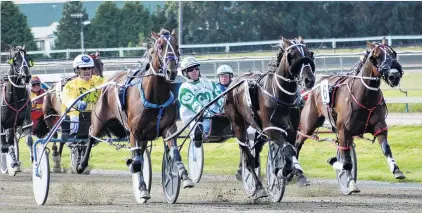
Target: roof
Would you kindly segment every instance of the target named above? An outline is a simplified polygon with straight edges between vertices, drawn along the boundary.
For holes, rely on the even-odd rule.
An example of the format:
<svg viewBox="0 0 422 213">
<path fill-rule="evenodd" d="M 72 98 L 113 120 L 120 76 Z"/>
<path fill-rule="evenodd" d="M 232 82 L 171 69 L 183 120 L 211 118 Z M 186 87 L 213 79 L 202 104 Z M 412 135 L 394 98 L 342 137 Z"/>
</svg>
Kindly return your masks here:
<svg viewBox="0 0 422 213">
<path fill-rule="evenodd" d="M 59 24 L 59 22 L 53 22 L 50 26 L 38 27 L 32 27 L 31 30 L 33 34 L 35 39 L 46 38 L 51 38 L 55 36 L 54 33 L 55 30 L 56 32 L 57 27 Z"/>
</svg>

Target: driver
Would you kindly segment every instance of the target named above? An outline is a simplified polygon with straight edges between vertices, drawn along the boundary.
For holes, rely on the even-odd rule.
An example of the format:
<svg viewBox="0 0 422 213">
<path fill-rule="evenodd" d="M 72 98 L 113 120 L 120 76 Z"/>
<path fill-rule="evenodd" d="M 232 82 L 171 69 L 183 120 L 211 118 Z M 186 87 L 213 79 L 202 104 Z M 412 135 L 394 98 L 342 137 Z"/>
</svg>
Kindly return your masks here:
<svg viewBox="0 0 422 213">
<path fill-rule="evenodd" d="M 67 82 L 63 89 L 62 94 L 62 112 L 64 113 L 67 107 L 70 107 L 73 102 L 82 94 L 88 90 L 100 85 L 103 83 L 103 78 L 97 76 L 93 76 L 94 63 L 93 59 L 89 55 L 82 54 L 75 57 L 73 64 L 74 72 L 79 76 L 74 79 Z M 102 90 L 97 90 L 87 95 L 73 106 L 77 110 L 70 111 L 68 114 L 70 118 L 70 137 L 74 137 L 74 135 L 78 132 L 79 124 L 79 111 L 92 111 L 95 104 L 98 100 Z"/>
<path fill-rule="evenodd" d="M 201 77 L 200 70 L 200 63 L 193 57 L 187 57 L 181 61 L 181 69 L 183 76 L 188 80 L 180 86 L 178 98 L 181 104 L 180 111 L 180 116 L 182 121 L 185 125 L 212 100 L 220 94 L 220 91 L 214 82 L 213 82 Z M 202 122 L 198 122 L 195 126 L 195 122 L 190 123 L 190 129 L 194 129 L 190 136 L 192 141 L 194 141 L 196 147 L 201 147 L 203 138 L 203 136 L 208 137 L 211 126 L 211 120 L 205 118 Z M 207 109 L 204 114 L 205 117 L 211 117 L 219 112 L 219 107 L 221 104 L 221 100 Z"/>
</svg>

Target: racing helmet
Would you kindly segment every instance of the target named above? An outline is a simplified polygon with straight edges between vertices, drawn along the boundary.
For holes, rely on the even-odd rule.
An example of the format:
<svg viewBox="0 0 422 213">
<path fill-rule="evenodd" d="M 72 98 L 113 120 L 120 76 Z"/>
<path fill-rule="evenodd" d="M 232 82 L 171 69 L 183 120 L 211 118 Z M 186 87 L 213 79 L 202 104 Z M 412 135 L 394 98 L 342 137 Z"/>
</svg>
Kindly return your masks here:
<svg viewBox="0 0 422 213">
<path fill-rule="evenodd" d="M 194 67 L 196 66 L 200 66 L 200 63 L 193 57 L 187 57 L 183 59 L 181 63 L 181 68 L 183 76 L 188 77 L 186 78 L 190 78 L 187 76 L 187 72 L 186 72 L 188 68 Z"/>
<path fill-rule="evenodd" d="M 79 54 L 81 55 L 76 56 L 73 62 L 73 68 L 76 69 L 87 67 L 94 67 L 94 62 L 92 58 L 88 55 L 84 54 Z"/>
<path fill-rule="evenodd" d="M 230 74 L 230 77 L 233 77 L 233 72 L 232 68 L 228 65 L 224 64 L 220 66 L 219 66 L 217 70 L 217 76 L 218 76 L 222 74 Z"/>
</svg>

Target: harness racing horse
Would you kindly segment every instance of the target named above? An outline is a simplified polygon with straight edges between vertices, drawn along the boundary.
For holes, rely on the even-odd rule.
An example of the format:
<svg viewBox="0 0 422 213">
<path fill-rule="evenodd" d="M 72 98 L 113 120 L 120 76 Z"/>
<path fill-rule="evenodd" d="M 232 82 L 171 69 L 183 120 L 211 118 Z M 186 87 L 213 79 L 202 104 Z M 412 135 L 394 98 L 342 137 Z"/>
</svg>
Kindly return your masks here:
<svg viewBox="0 0 422 213">
<path fill-rule="evenodd" d="M 390 87 L 394 87 L 398 86 L 402 77 L 403 73 L 402 67 L 397 58 L 397 54 L 392 47 L 388 46 L 387 40 L 384 38 L 381 43 L 375 42 L 371 43 L 376 46 L 374 47 L 381 46 L 385 50 L 388 55 L 392 59 L 392 63 L 390 71 L 383 73 L 382 78 Z M 356 64 L 352 67 L 351 71 L 346 74 L 348 75 L 358 75 L 360 71 L 365 63 L 370 52 L 366 49 L 364 54 Z M 298 177 L 298 185 L 303 185 L 303 183 L 309 184 L 309 182 L 304 182 L 300 180 L 306 180 L 306 178 L 303 174 L 303 171 L 296 170 L 295 175 L 299 176 Z M 291 117 L 295 115 L 295 113 L 299 113 L 297 119 L 298 119 L 297 124 L 299 124 L 300 118 L 300 114 L 303 109 L 299 109 L 291 113 Z M 305 95 L 306 99 L 310 95 Z M 292 122 L 296 122 L 294 118 Z M 293 178 L 291 175 L 290 179 Z"/>
<path fill-rule="evenodd" d="M 387 139 L 387 125 L 385 121 L 387 110 L 383 95 L 380 89 L 381 79 L 390 76 L 388 73 L 394 64 L 401 72 L 401 65 L 395 60 L 396 54 L 393 58 L 390 54 L 385 45 L 377 45 L 367 42 L 367 46 L 371 49 L 368 56 L 357 75 L 341 76 L 331 76 L 322 78 L 320 82 L 327 81 L 329 86 L 333 88 L 333 92 L 327 92 L 323 95 L 320 89 L 316 89 L 310 93 L 301 114 L 301 127 L 296 144 L 298 151 L 298 156 L 304 142 L 317 128 L 323 125 L 325 119 L 329 120 L 333 130 L 338 136 L 338 152 L 341 159 L 332 158 L 328 161 L 336 170 L 346 172 L 347 178 L 347 188 L 344 193 L 348 194 L 361 191 L 356 186 L 355 177 L 353 177 L 352 170 L 357 171 L 352 162 L 351 151 L 353 148 L 353 136 L 361 136 L 365 133 L 370 133 L 376 137 L 380 145 L 385 156 L 387 157 L 390 168 L 396 179 L 404 179 L 405 177 L 395 162 L 389 145 Z M 331 99 L 323 104 L 322 97 L 328 97 Z"/>
<path fill-rule="evenodd" d="M 257 174 L 254 172 L 255 168 L 259 168 L 259 154 L 265 141 L 262 138 L 254 144 L 250 144 L 246 130 L 250 125 L 276 143 L 271 143 L 273 147 L 280 147 L 277 152 L 277 157 L 281 158 L 271 173 L 279 178 L 283 178 L 293 171 L 294 165 L 300 167 L 296 157 L 296 150 L 294 146 L 295 134 L 295 128 L 292 124 L 289 116 L 291 108 L 296 107 L 300 98 L 298 94 L 299 83 L 303 83 L 306 88 L 313 88 L 315 81 L 314 70 L 313 53 L 306 48 L 302 39 L 300 36 L 299 40 L 292 41 L 282 38 L 283 52 L 278 68 L 271 70 L 263 75 L 250 73 L 242 76 L 233 81 L 231 85 L 244 81 L 241 85 L 227 93 L 224 108 L 226 115 L 230 120 L 241 150 L 243 156 L 246 156 L 246 168 L 252 175 L 253 180 L 255 184 L 255 188 L 251 195 L 258 197 L 262 197 L 267 196 Z M 242 171 L 242 176 L 246 175 Z"/>
<path fill-rule="evenodd" d="M 29 92 L 26 85 L 31 79 L 30 69 L 33 65 L 33 62 L 31 58 L 26 52 L 25 47 L 18 46 L 11 48 L 8 60 L 10 67 L 9 72 L 4 79 L 5 83 L 2 84 L 1 91 L 1 106 L 0 110 L 1 122 L 1 131 L 0 129 L 1 137 L 1 149 L 2 155 L 7 152 L 11 160 L 7 162 L 11 165 L 7 165 L 9 175 L 16 175 L 16 172 L 20 171 L 20 163 L 17 158 L 18 154 L 18 148 L 14 144 L 18 142 L 15 134 L 19 125 L 23 129 L 31 125 L 24 126 L 26 120 L 30 120 L 30 112 L 31 108 Z"/>
<path fill-rule="evenodd" d="M 92 136 L 88 143 L 86 152 L 77 169 L 81 172 L 87 167 L 91 148 L 96 141 L 94 137 L 100 137 L 105 135 L 108 130 L 117 136 L 121 134 L 116 129 L 128 130 L 133 157 L 126 162 L 132 174 L 140 172 L 141 176 L 139 183 L 140 198 L 145 200 L 150 199 L 150 195 L 145 183 L 142 173 L 143 154 L 147 147 L 148 141 L 154 140 L 160 136 L 164 138 L 176 132 L 177 128 L 175 124 L 177 115 L 177 107 L 174 96 L 171 92 L 171 83 L 176 78 L 179 56 L 179 49 L 175 29 L 170 35 L 169 31 L 162 29 L 160 33 L 151 32 L 151 36 L 155 41 L 153 49 L 150 53 L 151 60 L 144 70 L 141 70 L 134 73 L 120 72 L 108 80 L 124 86 L 116 86 L 112 85 L 104 88 L 101 96 L 94 108 L 91 118 L 90 136 Z M 176 161 L 179 175 L 183 181 L 184 188 L 194 186 L 182 162 L 175 138 L 167 141 L 167 145 L 170 150 L 170 156 Z M 123 128 L 116 128 L 118 123 Z M 111 124 L 114 128 L 109 128 Z"/>
<path fill-rule="evenodd" d="M 50 129 L 54 126 L 61 114 L 61 109 L 62 103 L 59 96 L 62 89 L 67 82 L 74 79 L 78 77 L 77 75 L 71 77 L 55 83 L 50 88 L 47 92 L 48 93 L 44 98 L 42 109 L 44 115 L 44 119 L 47 125 Z M 53 172 L 57 173 L 61 173 L 61 159 L 63 148 L 65 144 L 60 142 L 59 149 L 57 149 L 56 141 L 54 142 L 52 148 L 53 151 L 52 156 L 54 164 L 53 168 Z M 94 66 L 93 75 L 98 75 L 103 78 L 103 63 L 100 58 L 100 54 L 98 51 L 89 55 L 94 60 Z M 53 137 L 57 137 L 56 133 Z M 41 136 L 44 137 L 45 135 Z"/>
</svg>

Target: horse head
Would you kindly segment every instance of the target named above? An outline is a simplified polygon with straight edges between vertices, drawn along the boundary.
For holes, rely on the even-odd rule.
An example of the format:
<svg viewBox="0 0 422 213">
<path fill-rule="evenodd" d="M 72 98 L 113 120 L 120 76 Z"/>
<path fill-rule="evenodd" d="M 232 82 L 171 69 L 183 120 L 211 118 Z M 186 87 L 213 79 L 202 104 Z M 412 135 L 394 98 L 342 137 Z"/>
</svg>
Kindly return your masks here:
<svg viewBox="0 0 422 213">
<path fill-rule="evenodd" d="M 103 77 L 103 63 L 100 58 L 100 54 L 99 51 L 95 51 L 97 52 L 95 53 L 90 54 L 90 56 L 93 60 L 94 62 L 94 66 L 93 75 L 97 75 L 101 77 Z"/>
<path fill-rule="evenodd" d="M 315 74 L 314 76 L 315 69 L 315 65 L 313 59 L 314 52 L 308 50 L 305 45 L 302 37 L 298 37 L 300 38 L 291 41 L 287 39 L 282 38 L 283 45 L 282 43 L 284 55 L 280 64 L 280 66 L 285 66 L 285 70 L 288 70 L 291 75 L 299 82 L 300 82 L 301 86 L 310 89 L 314 86 L 315 82 Z"/>
<path fill-rule="evenodd" d="M 386 52 L 387 52 L 388 56 L 392 58 L 392 63 L 391 68 L 388 73 L 384 73 L 382 77 L 387 84 L 392 87 L 398 86 L 402 77 L 403 74 L 402 67 L 397 58 L 397 54 L 394 50 L 394 49 L 389 46 L 387 40 L 383 37 L 382 43 L 377 45 L 382 47 Z"/>
<path fill-rule="evenodd" d="M 22 46 L 17 46 L 15 47 L 11 47 L 10 52 L 8 59 L 8 62 L 10 66 L 8 77 L 11 78 L 15 79 L 14 83 L 18 84 L 18 85 L 22 83 L 22 84 L 29 83 L 30 79 L 31 79 L 30 68 L 31 67 L 33 66 L 33 62 L 30 56 L 26 53 L 25 46 L 21 47 Z"/>
<path fill-rule="evenodd" d="M 371 76 L 380 77 L 385 79 L 385 76 L 388 76 L 393 64 L 393 57 L 389 54 L 385 45 L 378 45 L 373 43 L 367 42 L 367 46 L 372 50 L 369 53 L 367 61 L 366 59 L 366 64 L 370 64 L 372 67 L 371 72 Z"/>
<path fill-rule="evenodd" d="M 179 48 L 175 28 L 171 33 L 167 30 L 163 29 L 159 33 L 151 32 L 151 37 L 155 40 L 155 44 L 149 52 L 150 52 L 152 58 L 151 67 L 155 75 L 161 76 L 165 78 L 169 82 L 174 81 L 177 75 L 177 71 L 180 53 L 179 55 Z"/>
</svg>

